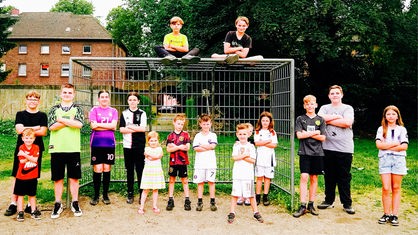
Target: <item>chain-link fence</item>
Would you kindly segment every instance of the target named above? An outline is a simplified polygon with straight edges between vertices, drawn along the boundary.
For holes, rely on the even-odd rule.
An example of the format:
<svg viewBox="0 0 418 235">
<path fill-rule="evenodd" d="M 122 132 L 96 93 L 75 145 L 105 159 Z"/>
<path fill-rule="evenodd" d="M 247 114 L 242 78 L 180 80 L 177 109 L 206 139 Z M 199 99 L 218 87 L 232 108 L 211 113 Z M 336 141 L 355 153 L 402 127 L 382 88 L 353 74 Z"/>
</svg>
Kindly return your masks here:
<svg viewBox="0 0 418 235">
<path fill-rule="evenodd" d="M 82 105 L 85 111 L 86 121 L 82 136 L 82 161 L 83 177 L 80 183 L 84 186 L 92 181 L 92 170 L 90 164 L 90 158 L 88 112 L 97 102 L 97 95 L 99 90 L 104 89 L 111 91 L 111 106 L 117 109 L 120 113 L 127 108 L 127 94 L 131 91 L 138 91 L 141 96 L 139 108 L 146 111 L 148 119 L 148 130 L 154 130 L 159 132 L 163 148 L 165 147 L 165 137 L 173 130 L 172 121 L 176 113 L 185 113 L 188 119 L 187 130 L 192 138 L 199 130 L 197 123 L 198 114 L 207 113 L 213 117 L 213 131 L 217 134 L 218 144 L 215 150 L 217 157 L 217 182 L 232 183 L 232 171 L 233 163 L 231 159 L 232 147 L 236 140 L 235 131 L 237 123 L 250 123 L 255 126 L 261 112 L 265 110 L 273 114 L 279 143 L 276 149 L 277 167 L 275 177 L 272 181 L 273 185 L 278 187 L 291 195 L 293 206 L 294 186 L 294 63 L 292 59 L 266 59 L 259 61 L 241 61 L 233 65 L 227 65 L 218 60 L 212 59 L 202 59 L 200 63 L 184 65 L 179 62 L 169 66 L 162 65 L 159 58 L 80 58 L 70 58 L 70 82 L 76 86 L 76 102 Z M 125 181 L 126 177 L 123 158 L 122 135 L 117 131 L 116 163 L 111 172 L 111 180 L 116 181 Z M 189 175 L 193 176 L 194 152 L 191 148 L 189 152 Z M 167 175 L 168 163 L 168 154 L 165 152 L 162 162 L 165 175 Z"/>
</svg>

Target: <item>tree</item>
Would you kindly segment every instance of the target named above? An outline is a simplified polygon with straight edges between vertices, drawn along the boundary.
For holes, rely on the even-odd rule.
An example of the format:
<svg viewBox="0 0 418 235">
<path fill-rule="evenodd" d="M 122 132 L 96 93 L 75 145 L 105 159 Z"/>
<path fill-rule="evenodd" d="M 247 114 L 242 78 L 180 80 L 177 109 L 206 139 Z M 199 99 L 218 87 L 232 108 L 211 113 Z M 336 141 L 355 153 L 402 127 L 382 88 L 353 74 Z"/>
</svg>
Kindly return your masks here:
<svg viewBox="0 0 418 235">
<path fill-rule="evenodd" d="M 49 10 L 52 12 L 70 12 L 74 14 L 81 15 L 92 15 L 94 11 L 94 7 L 92 3 L 87 1 L 88 0 L 60 0 Z"/>
<path fill-rule="evenodd" d="M 15 47 L 16 45 L 8 40 L 8 35 L 12 32 L 8 29 L 17 21 L 17 18 L 10 15 L 10 11 L 11 11 L 13 7 L 9 6 L 7 7 L 0 7 L 0 58 L 8 51 Z M 0 70 L 0 83 L 5 80 L 8 75 L 11 71 L 9 70 L 4 72 L 1 68 Z M 3 66 L 3 63 L 0 59 L 0 68 Z M 0 0 L 1 4 L 2 0 Z"/>
</svg>

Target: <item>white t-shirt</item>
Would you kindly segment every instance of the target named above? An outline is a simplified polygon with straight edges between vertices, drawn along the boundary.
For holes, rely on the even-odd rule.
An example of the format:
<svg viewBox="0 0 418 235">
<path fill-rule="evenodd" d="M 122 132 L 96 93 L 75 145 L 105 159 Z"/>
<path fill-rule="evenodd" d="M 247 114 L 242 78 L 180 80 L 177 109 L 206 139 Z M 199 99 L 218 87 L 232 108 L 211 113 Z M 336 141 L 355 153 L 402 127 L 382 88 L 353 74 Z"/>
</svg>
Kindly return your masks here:
<svg viewBox="0 0 418 235">
<path fill-rule="evenodd" d="M 406 128 L 402 126 L 397 125 L 395 128 L 388 128 L 386 136 L 386 138 L 383 137 L 383 127 L 381 126 L 378 128 L 376 136 L 376 140 L 380 140 L 387 143 L 395 142 L 402 143 L 409 143 L 407 132 Z M 406 151 L 401 151 L 383 150 L 379 150 L 378 154 L 379 158 L 388 153 L 392 153 L 393 154 L 402 156 L 406 156 Z"/>
<path fill-rule="evenodd" d="M 275 149 L 264 146 L 258 146 L 257 149 L 257 160 L 256 165 L 258 166 L 262 166 L 269 167 L 276 166 Z M 277 145 L 278 141 L 276 132 L 271 133 L 269 130 L 262 129 L 254 134 L 254 142 L 270 140 Z"/>
<path fill-rule="evenodd" d="M 215 150 L 211 150 L 207 151 L 201 152 L 196 152 L 195 157 L 195 161 L 194 168 L 197 169 L 216 169 L 217 167 Z M 215 133 L 211 132 L 207 133 L 209 134 L 204 135 L 200 132 L 194 137 L 193 144 L 193 148 L 197 147 L 204 144 L 217 144 L 217 137 Z"/>
<path fill-rule="evenodd" d="M 254 180 L 254 164 L 247 162 L 244 160 L 238 160 L 234 162 L 233 171 L 233 180 Z M 248 142 L 246 144 L 242 144 L 239 142 L 235 144 L 234 143 L 233 149 L 232 156 L 236 156 L 240 153 L 247 153 L 252 159 L 256 159 L 256 153 L 254 145 Z"/>
</svg>

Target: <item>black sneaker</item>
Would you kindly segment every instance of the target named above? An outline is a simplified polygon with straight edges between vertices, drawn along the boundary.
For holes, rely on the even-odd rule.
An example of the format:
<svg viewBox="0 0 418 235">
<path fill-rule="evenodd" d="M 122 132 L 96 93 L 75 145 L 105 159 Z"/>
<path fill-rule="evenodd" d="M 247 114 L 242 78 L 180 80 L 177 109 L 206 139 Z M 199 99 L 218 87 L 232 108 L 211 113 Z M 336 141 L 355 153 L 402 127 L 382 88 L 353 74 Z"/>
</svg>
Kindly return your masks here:
<svg viewBox="0 0 418 235">
<path fill-rule="evenodd" d="M 36 220 L 40 220 L 41 218 L 41 213 L 37 208 L 35 211 L 31 213 L 31 218 Z"/>
<path fill-rule="evenodd" d="M 94 206 L 98 204 L 99 202 L 99 198 L 93 198 L 90 202 L 90 204 Z"/>
<path fill-rule="evenodd" d="M 399 226 L 399 224 L 398 217 L 394 215 L 390 216 L 390 222 L 392 226 Z"/>
<path fill-rule="evenodd" d="M 263 205 L 266 206 L 270 205 L 270 201 L 268 197 L 269 196 L 265 194 L 264 196 L 263 194 Z"/>
<path fill-rule="evenodd" d="M 210 205 L 211 203 L 210 207 L 211 211 L 217 211 L 217 207 L 215 202 L 211 202 Z"/>
<path fill-rule="evenodd" d="M 32 210 L 31 211 L 31 207 L 30 204 L 27 204 L 24 210 L 24 212 L 30 214 Z"/>
<path fill-rule="evenodd" d="M 306 210 L 307 213 L 310 213 L 315 216 L 318 216 L 319 214 L 315 209 L 313 205 L 314 204 L 308 204 L 308 206 Z"/>
<path fill-rule="evenodd" d="M 174 204 L 174 200 L 173 199 L 169 199 L 168 202 L 166 209 L 168 211 L 174 210 L 172 209 L 176 206 Z"/>
<path fill-rule="evenodd" d="M 235 213 L 231 213 L 233 212 L 229 213 L 227 217 L 228 219 L 227 218 L 228 223 L 231 223 L 229 224 L 233 223 L 233 222 L 235 218 Z"/>
<path fill-rule="evenodd" d="M 134 200 L 134 196 L 133 193 L 129 192 L 128 195 L 126 202 L 129 204 L 132 204 Z"/>
<path fill-rule="evenodd" d="M 263 223 L 264 221 L 264 220 L 259 212 L 255 212 L 257 213 L 254 213 L 254 217 L 258 222 Z"/>
<path fill-rule="evenodd" d="M 63 209 L 62 204 L 59 202 L 55 202 L 53 211 L 51 215 L 51 218 L 54 219 L 59 218 L 61 213 L 62 213 Z"/>
<path fill-rule="evenodd" d="M 329 209 L 334 208 L 334 207 L 333 203 L 329 203 L 325 201 L 324 201 L 316 207 L 319 209 Z"/>
<path fill-rule="evenodd" d="M 354 208 L 353 208 L 350 206 L 346 207 L 344 207 L 343 210 L 347 213 L 353 215 L 351 214 L 355 214 L 355 212 Z"/>
<path fill-rule="evenodd" d="M 306 207 L 302 206 L 300 206 L 300 208 L 296 212 L 292 214 L 294 216 L 292 217 L 298 218 L 306 213 L 307 211 Z"/>
<path fill-rule="evenodd" d="M 78 201 L 73 201 L 71 204 L 71 209 L 74 214 L 74 216 L 78 217 L 82 215 L 82 212 L 79 206 L 79 205 Z"/>
<path fill-rule="evenodd" d="M 384 214 L 378 221 L 379 224 L 387 224 L 385 223 L 390 222 L 390 215 Z"/>
<path fill-rule="evenodd" d="M 261 199 L 261 195 L 260 194 L 256 194 L 256 201 L 257 205 L 259 205 L 261 200 L 259 199 Z"/>
<path fill-rule="evenodd" d="M 24 221 L 24 211 L 19 211 L 16 219 L 17 221 L 22 222 Z"/>
<path fill-rule="evenodd" d="M 109 198 L 107 197 L 103 197 L 102 202 L 106 205 L 112 204 L 111 203 L 111 202 Z"/>
<path fill-rule="evenodd" d="M 197 204 L 196 211 L 202 211 L 203 207 L 203 203 L 202 202 L 198 202 Z"/>
<path fill-rule="evenodd" d="M 6 216 L 11 216 L 15 214 L 16 214 L 17 210 L 17 206 L 18 205 L 10 204 L 8 208 L 8 210 L 7 208 L 4 214 Z"/>
<path fill-rule="evenodd" d="M 187 199 L 186 199 L 184 204 L 184 208 L 186 211 L 190 211 L 191 209 L 191 201 Z"/>
</svg>

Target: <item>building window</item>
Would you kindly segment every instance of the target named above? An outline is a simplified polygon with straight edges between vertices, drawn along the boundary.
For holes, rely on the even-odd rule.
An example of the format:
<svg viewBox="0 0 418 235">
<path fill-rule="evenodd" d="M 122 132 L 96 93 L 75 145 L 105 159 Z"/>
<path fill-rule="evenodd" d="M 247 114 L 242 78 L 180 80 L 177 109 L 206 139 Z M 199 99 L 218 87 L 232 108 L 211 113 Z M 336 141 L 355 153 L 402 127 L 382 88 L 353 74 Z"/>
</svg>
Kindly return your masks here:
<svg viewBox="0 0 418 235">
<path fill-rule="evenodd" d="M 1 72 L 5 72 L 6 70 L 6 64 L 2 63 L 4 64 L 1 64 L 0 69 Z"/>
<path fill-rule="evenodd" d="M 83 54 L 91 54 L 91 45 L 84 45 L 83 48 Z"/>
<path fill-rule="evenodd" d="M 49 54 L 49 45 L 41 45 L 41 54 Z"/>
<path fill-rule="evenodd" d="M 83 69 L 82 76 L 85 77 L 91 77 L 91 69 L 87 67 L 83 67 Z"/>
<path fill-rule="evenodd" d="M 26 76 L 26 64 L 19 64 L 18 67 L 18 76 Z"/>
<path fill-rule="evenodd" d="M 62 45 L 62 54 L 70 54 L 70 51 L 71 49 L 69 45 Z"/>
<path fill-rule="evenodd" d="M 69 64 L 62 64 L 61 67 L 61 76 L 64 77 L 68 77 L 69 75 Z"/>
<path fill-rule="evenodd" d="M 27 54 L 27 45 L 19 45 L 19 49 L 18 53 L 21 54 Z"/>
<path fill-rule="evenodd" d="M 41 64 L 40 75 L 41 76 L 49 76 L 49 64 Z"/>
</svg>

